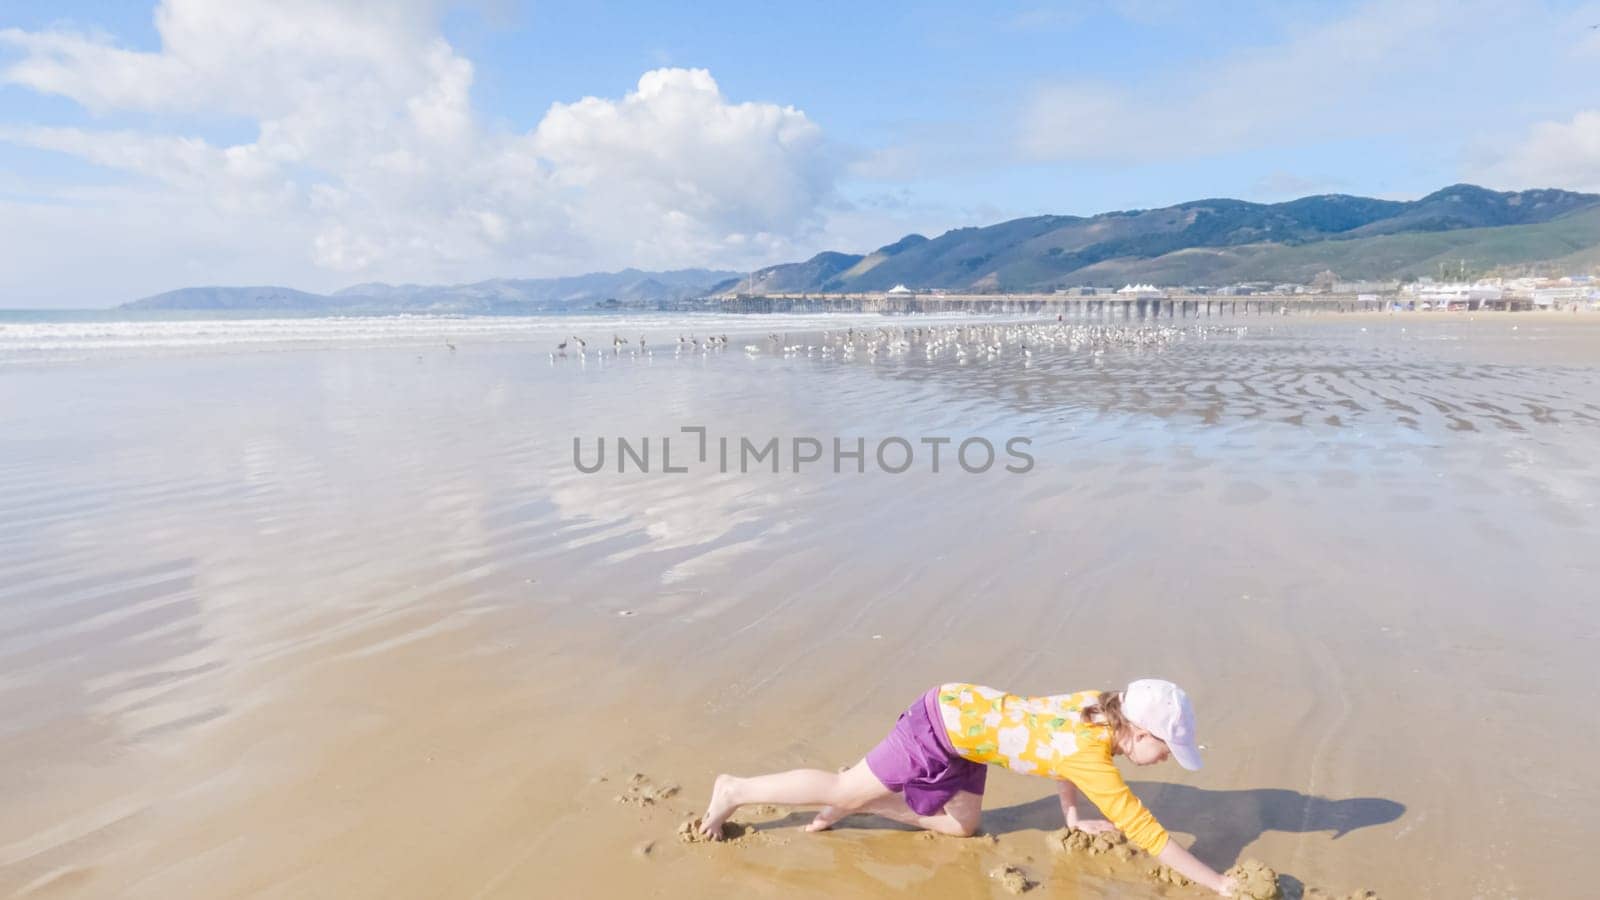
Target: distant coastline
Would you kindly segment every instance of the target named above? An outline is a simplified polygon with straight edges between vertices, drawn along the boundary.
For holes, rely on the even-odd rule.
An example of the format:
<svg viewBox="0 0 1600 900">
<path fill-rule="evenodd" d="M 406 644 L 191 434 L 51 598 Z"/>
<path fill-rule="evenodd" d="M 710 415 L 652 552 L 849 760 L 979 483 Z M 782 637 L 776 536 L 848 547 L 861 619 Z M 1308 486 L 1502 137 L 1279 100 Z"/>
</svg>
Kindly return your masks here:
<svg viewBox="0 0 1600 900">
<path fill-rule="evenodd" d="M 885 294 L 898 286 L 923 297 L 943 292 L 988 296 L 1115 291 L 1127 284 L 1180 295 L 1334 292 L 1371 293 L 1366 284 L 1397 286 L 1424 280 L 1471 283 L 1481 280 L 1600 274 L 1600 195 L 1557 190 L 1497 192 L 1470 185 L 1453 185 L 1415 201 L 1393 201 L 1342 195 L 1319 195 L 1273 205 L 1223 199 L 1193 201 L 1160 209 L 1110 212 L 1092 216 L 1040 216 L 951 231 L 932 239 L 914 233 L 866 254 L 822 252 L 803 262 L 774 265 L 748 273 L 706 268 L 654 271 L 634 269 L 557 278 L 503 279 L 452 285 L 361 283 L 324 295 L 276 285 L 185 287 L 124 303 L 125 310 L 258 311 L 304 314 L 392 315 L 396 313 L 518 315 L 612 310 L 728 311 L 727 300 Z"/>
<path fill-rule="evenodd" d="M 542 279 L 498 279 L 461 285 L 435 285 L 363 283 L 328 294 L 319 294 L 281 286 L 206 286 L 181 288 L 128 302 L 115 308 L 126 310 L 248 311 L 352 315 L 409 313 L 430 314 L 537 315 L 551 312 L 654 308 L 661 303 L 705 295 L 713 285 L 724 281 L 735 273 L 721 270 L 693 269 L 653 272 L 629 269 L 615 272 Z"/>
</svg>

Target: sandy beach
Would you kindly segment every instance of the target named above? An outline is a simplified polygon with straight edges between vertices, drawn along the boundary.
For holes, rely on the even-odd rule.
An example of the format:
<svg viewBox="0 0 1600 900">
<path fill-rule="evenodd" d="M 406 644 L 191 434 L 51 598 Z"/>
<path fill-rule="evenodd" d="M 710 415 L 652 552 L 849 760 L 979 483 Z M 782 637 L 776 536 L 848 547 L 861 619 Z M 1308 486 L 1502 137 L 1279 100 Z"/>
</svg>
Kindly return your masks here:
<svg viewBox="0 0 1600 900">
<path fill-rule="evenodd" d="M 1161 339 L 1046 346 L 1035 329 L 991 359 L 911 351 L 821 355 L 823 321 L 765 316 L 698 329 L 731 337 L 725 350 L 676 352 L 680 322 L 649 324 L 654 356 L 610 355 L 612 327 L 547 321 L 519 330 L 438 323 L 379 340 L 291 338 L 199 348 L 175 342 L 37 352 L 0 373 L 0 896 L 26 897 L 1010 897 L 996 870 L 1015 865 L 1047 896 L 1126 898 L 1203 896 L 1150 878 L 1149 861 L 1062 851 L 1060 810 L 1048 781 L 992 772 L 980 837 L 942 839 L 860 816 L 823 835 L 800 831 L 810 814 L 774 807 L 741 810 L 744 836 L 722 846 L 679 841 L 679 824 L 702 810 L 714 775 L 853 764 L 927 686 L 961 679 L 1032 694 L 1115 687 L 1147 674 L 1179 681 L 1195 700 L 1206 769 L 1124 769 L 1157 818 L 1213 867 L 1258 858 L 1284 873 L 1289 895 L 1510 898 L 1583 896 L 1568 868 L 1600 837 L 1591 646 L 1600 523 L 1600 324 L 1583 315 L 1182 319 Z M 1028 440 L 1029 471 L 931 469 L 921 451 L 924 438 Z M 791 462 L 794 437 L 867 442 L 866 472 Z M 780 471 L 721 471 L 716 438 L 780 439 Z M 616 438 L 671 438 L 675 471 L 616 471 Z M 886 472 L 870 449 L 899 436 L 918 452 L 907 472 Z M 556 339 L 585 327 L 590 357 L 550 358 Z M 611 465 L 590 475 L 574 466 L 574 439 L 587 460 L 603 436 Z M 878 318 L 838 324 L 864 328 L 963 324 Z M 686 428 L 704 428 L 713 449 L 702 461 Z"/>
</svg>

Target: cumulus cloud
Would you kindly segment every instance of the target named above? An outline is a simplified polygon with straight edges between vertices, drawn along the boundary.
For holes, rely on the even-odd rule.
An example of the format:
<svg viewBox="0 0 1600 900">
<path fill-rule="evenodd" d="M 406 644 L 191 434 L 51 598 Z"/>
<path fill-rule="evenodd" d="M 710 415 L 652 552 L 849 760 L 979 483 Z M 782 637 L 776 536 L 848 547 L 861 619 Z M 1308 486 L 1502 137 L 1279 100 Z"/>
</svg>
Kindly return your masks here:
<svg viewBox="0 0 1600 900">
<path fill-rule="evenodd" d="M 104 36 L 69 30 L 0 30 L 0 47 L 13 50 L 0 81 L 69 98 L 94 114 L 160 123 L 144 130 L 44 127 L 17 122 L 0 128 L 0 141 L 71 155 L 130 176 L 130 185 L 77 194 L 72 201 L 124 206 L 107 218 L 132 219 L 158 186 L 165 210 L 186 205 L 194 214 L 158 224 L 182 243 L 182 221 L 248 216 L 254 232 L 293 235 L 304 259 L 322 271 L 373 277 L 425 279 L 552 272 L 603 266 L 725 264 L 769 259 L 818 227 L 819 211 L 832 197 L 838 167 L 818 126 L 797 109 L 768 103 L 731 103 L 705 70 L 664 69 L 643 74 L 636 89 L 618 100 L 592 97 L 555 105 L 526 133 L 487 127 L 472 107 L 473 66 L 439 35 L 435 4 L 421 0 L 235 0 L 163 0 L 154 13 L 161 49 L 149 52 L 120 48 Z M 255 125 L 255 140 L 222 146 L 194 135 L 219 118 L 240 118 Z"/>
<path fill-rule="evenodd" d="M 675 246 L 659 248 L 677 256 L 708 248 L 718 257 L 762 255 L 783 249 L 796 228 L 815 227 L 821 201 L 831 193 L 837 167 L 823 140 L 821 130 L 798 109 L 759 103 L 729 104 L 707 70 L 663 69 L 644 74 L 635 90 L 618 101 L 589 97 L 574 103 L 553 105 L 531 136 L 532 153 L 551 164 L 552 183 L 584 200 L 571 208 L 583 231 L 616 242 L 634 242 L 640 254 L 651 255 L 647 244 L 665 234 Z M 639 221 L 651 222 L 651 232 L 640 233 Z"/>
<path fill-rule="evenodd" d="M 1535 124 L 1526 135 L 1476 170 L 1476 178 L 1499 187 L 1519 188 L 1557 186 L 1580 190 L 1600 192 L 1600 110 L 1584 110 L 1565 121 L 1546 121 Z"/>
<path fill-rule="evenodd" d="M 434 4 L 417 0 L 350 0 L 334 3 L 311 0 L 246 0 L 222 4 L 200 0 L 165 0 L 153 11 L 162 51 L 149 53 L 118 48 L 102 35 L 65 30 L 27 32 L 16 29 L 0 30 L 0 41 L 22 49 L 26 55 L 6 69 L 6 80 L 70 98 L 93 110 L 217 111 L 271 118 L 291 114 L 331 86 L 355 90 L 358 99 L 382 100 L 419 93 L 434 80 L 441 61 L 450 64 L 450 50 L 430 27 Z"/>
<path fill-rule="evenodd" d="M 41 149 L 63 152 L 104 167 L 122 170 L 165 183 L 185 192 L 211 197 L 220 209 L 265 212 L 286 198 L 284 185 L 277 180 L 278 167 L 265 158 L 258 145 L 217 147 L 198 139 L 123 131 L 93 131 L 77 128 L 43 127 L 0 127 L 0 140 Z"/>
</svg>

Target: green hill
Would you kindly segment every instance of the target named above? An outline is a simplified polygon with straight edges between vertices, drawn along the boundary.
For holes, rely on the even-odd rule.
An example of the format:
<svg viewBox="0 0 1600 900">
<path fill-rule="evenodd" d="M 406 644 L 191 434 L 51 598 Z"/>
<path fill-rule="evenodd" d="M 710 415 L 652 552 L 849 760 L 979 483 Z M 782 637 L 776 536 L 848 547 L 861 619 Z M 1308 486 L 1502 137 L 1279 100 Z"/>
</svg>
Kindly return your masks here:
<svg viewBox="0 0 1600 900">
<path fill-rule="evenodd" d="M 1600 196 L 1557 190 L 1497 192 L 1470 185 L 1454 185 L 1413 202 L 1391 201 L 1342 195 L 1323 195 L 1277 204 L 1260 204 L 1228 199 L 1200 200 L 1160 209 L 1113 212 L 1089 217 L 1043 216 L 1014 220 L 987 227 L 957 229 L 930 240 L 916 234 L 867 255 L 825 253 L 803 263 L 774 266 L 719 289 L 731 292 L 839 292 L 884 290 L 900 282 L 910 287 L 980 290 L 1046 290 L 1075 285 L 1119 286 L 1130 281 L 1164 284 L 1220 284 L 1244 281 L 1305 282 L 1326 269 L 1346 279 L 1389 278 L 1433 273 L 1441 261 L 1478 269 L 1552 261 L 1593 259 L 1600 244 Z"/>
</svg>

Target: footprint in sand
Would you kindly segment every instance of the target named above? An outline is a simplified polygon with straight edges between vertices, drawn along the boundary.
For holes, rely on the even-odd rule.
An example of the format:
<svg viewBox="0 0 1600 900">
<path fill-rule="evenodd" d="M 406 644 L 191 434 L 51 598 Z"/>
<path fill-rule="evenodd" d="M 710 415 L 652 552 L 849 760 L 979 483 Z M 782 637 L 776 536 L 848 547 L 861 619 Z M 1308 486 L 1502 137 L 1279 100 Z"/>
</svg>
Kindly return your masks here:
<svg viewBox="0 0 1600 900">
<path fill-rule="evenodd" d="M 676 784 L 657 785 L 642 773 L 632 773 L 623 792 L 614 798 L 616 802 L 642 806 L 653 806 L 676 795 L 680 789 Z"/>
</svg>

